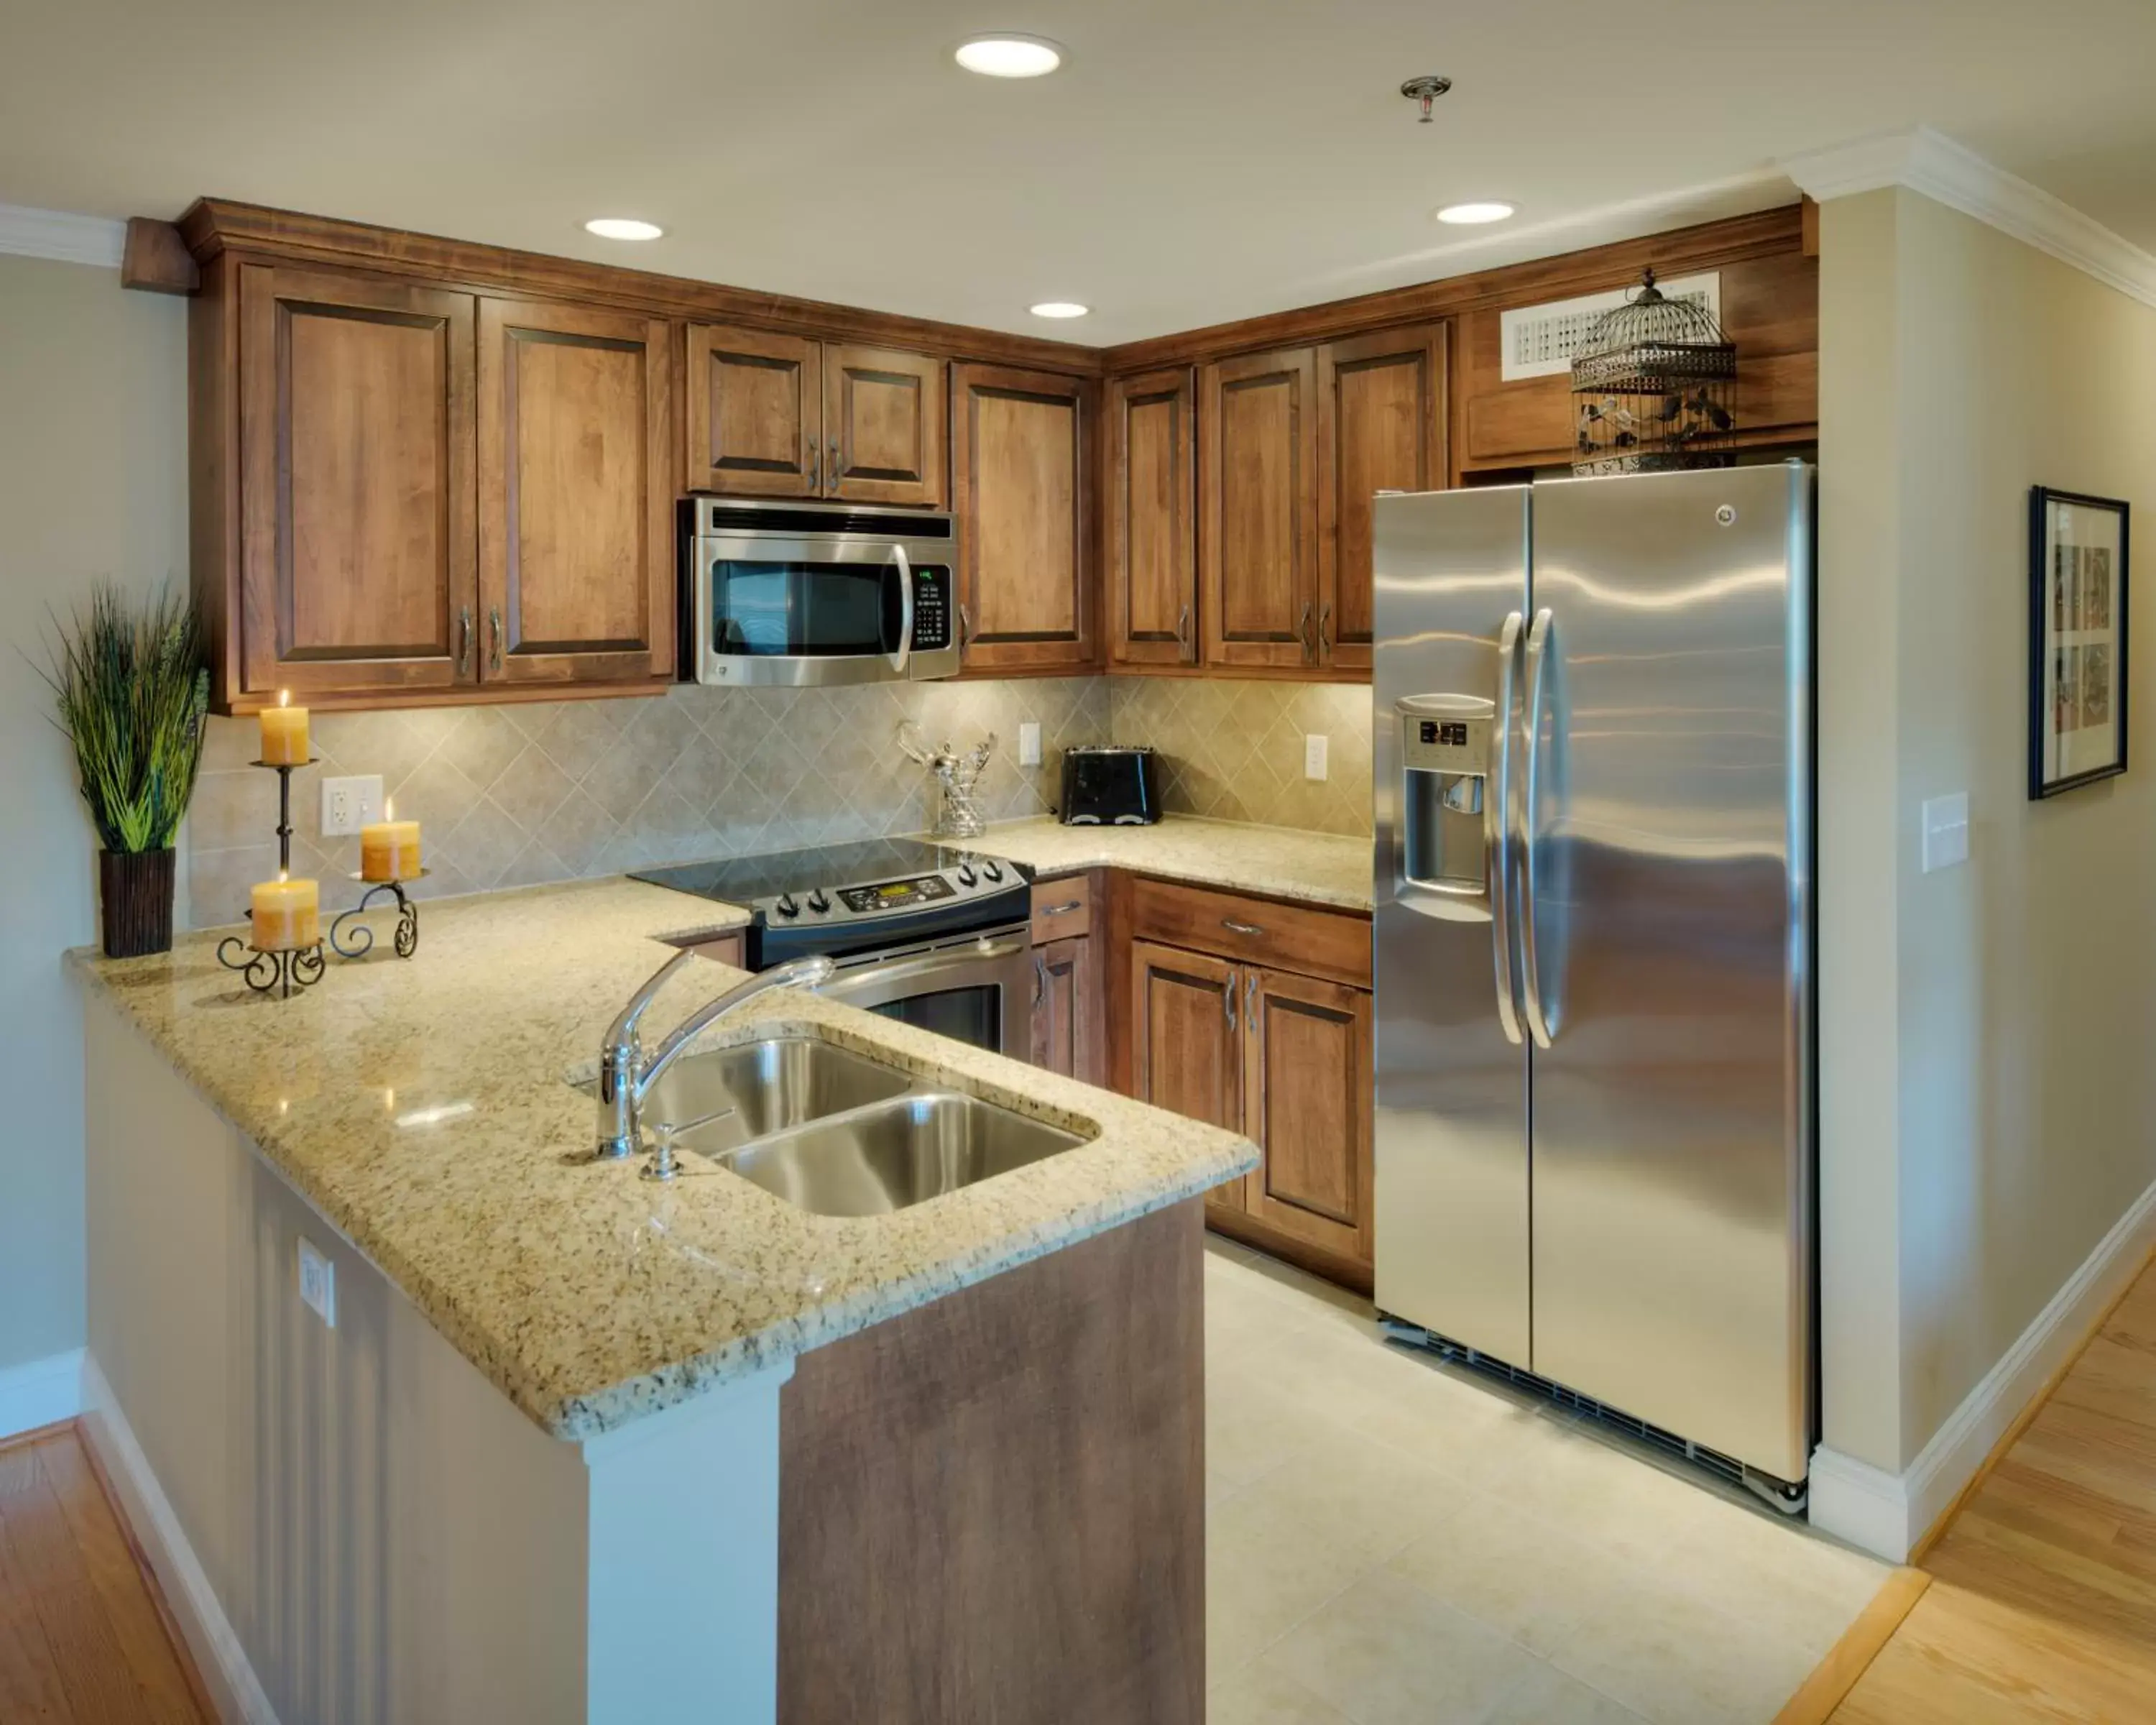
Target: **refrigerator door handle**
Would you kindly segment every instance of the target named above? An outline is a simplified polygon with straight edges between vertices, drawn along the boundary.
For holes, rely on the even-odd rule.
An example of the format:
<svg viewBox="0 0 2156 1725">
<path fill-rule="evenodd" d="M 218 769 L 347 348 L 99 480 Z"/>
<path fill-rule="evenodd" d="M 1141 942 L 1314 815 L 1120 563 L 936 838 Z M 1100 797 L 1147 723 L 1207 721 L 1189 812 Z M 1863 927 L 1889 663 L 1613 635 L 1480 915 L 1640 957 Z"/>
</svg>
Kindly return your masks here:
<svg viewBox="0 0 2156 1725">
<path fill-rule="evenodd" d="M 1519 992 L 1512 960 L 1511 903 L 1514 881 L 1510 811 L 1512 721 L 1516 665 L 1524 619 L 1521 612 L 1510 613 L 1500 632 L 1490 782 L 1485 798 L 1485 839 L 1496 998 L 1499 1024 L 1509 1043 L 1518 1045 L 1522 1040 L 1518 1007 Z"/>
<path fill-rule="evenodd" d="M 1524 1008 L 1527 1027 L 1536 1047 L 1550 1049 L 1554 1031 L 1543 1006 L 1537 947 L 1535 829 L 1543 768 L 1540 735 L 1547 691 L 1548 670 L 1554 639 L 1554 620 L 1551 609 L 1540 608 L 1527 634 L 1524 655 L 1527 686 L 1522 716 L 1522 775 L 1520 819 L 1519 908 Z"/>
</svg>

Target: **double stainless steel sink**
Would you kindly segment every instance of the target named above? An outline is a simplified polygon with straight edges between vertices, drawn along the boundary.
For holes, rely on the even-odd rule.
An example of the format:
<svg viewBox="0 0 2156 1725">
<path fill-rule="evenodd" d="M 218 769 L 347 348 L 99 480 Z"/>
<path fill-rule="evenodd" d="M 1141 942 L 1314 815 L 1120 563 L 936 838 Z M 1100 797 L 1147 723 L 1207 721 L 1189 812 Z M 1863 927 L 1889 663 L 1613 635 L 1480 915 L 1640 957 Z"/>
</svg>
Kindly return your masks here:
<svg viewBox="0 0 2156 1725">
<path fill-rule="evenodd" d="M 683 1056 L 664 1072 L 644 1104 L 644 1120 L 654 1131 L 670 1136 L 675 1150 L 696 1153 L 803 1209 L 823 1215 L 858 1217 L 891 1213 L 1024 1166 L 1086 1142 L 1085 1136 L 1041 1122 L 976 1096 L 954 1091 L 817 1038 L 789 1034 Z"/>
</svg>

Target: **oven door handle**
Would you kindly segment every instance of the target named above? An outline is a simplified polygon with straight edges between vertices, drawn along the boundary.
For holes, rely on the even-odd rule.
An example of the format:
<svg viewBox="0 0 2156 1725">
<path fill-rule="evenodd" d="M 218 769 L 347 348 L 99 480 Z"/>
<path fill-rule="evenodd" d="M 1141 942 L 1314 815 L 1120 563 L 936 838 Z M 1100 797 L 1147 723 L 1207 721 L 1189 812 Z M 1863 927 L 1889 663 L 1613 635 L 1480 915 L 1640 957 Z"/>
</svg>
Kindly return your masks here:
<svg viewBox="0 0 2156 1725">
<path fill-rule="evenodd" d="M 893 543 L 890 548 L 892 562 L 897 572 L 900 588 L 900 620 L 896 652 L 889 656 L 894 675 L 905 675 L 912 643 L 915 619 L 915 598 L 913 578 L 909 559 L 902 544 Z"/>
<path fill-rule="evenodd" d="M 954 969 L 960 969 L 1024 954 L 1030 950 L 1029 942 L 1013 941 L 979 943 L 933 952 L 909 959 L 887 963 L 872 962 L 842 970 L 819 991 L 828 998 L 843 999 L 848 983 L 873 982 L 879 986 L 903 983 Z"/>
</svg>

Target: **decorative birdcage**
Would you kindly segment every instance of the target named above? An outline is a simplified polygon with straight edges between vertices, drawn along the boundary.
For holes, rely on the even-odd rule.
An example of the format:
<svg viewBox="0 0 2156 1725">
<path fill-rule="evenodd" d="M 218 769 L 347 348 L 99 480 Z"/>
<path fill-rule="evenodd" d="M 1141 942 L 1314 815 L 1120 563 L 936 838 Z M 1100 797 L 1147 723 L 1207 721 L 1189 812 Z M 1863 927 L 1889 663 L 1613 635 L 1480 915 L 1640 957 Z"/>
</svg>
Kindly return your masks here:
<svg viewBox="0 0 2156 1725">
<path fill-rule="evenodd" d="M 1737 352 L 1706 305 L 1688 298 L 1670 298 L 1660 291 L 1650 267 L 1635 296 L 1603 316 L 1585 336 L 1570 363 L 1576 419 L 1575 473 L 1600 475 L 1716 467 L 1729 465 Z"/>
</svg>

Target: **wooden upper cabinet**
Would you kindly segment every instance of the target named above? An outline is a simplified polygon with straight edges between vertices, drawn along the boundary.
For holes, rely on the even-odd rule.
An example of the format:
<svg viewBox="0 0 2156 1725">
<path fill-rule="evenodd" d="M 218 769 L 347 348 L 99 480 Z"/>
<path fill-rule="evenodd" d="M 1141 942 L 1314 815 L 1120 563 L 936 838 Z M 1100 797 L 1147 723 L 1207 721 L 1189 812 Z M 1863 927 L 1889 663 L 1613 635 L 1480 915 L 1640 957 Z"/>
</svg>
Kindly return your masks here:
<svg viewBox="0 0 2156 1725">
<path fill-rule="evenodd" d="M 483 682 L 551 684 L 669 678 L 674 668 L 674 583 L 671 372 L 668 323 L 612 309 L 488 298 L 480 300 L 478 429 Z"/>
<path fill-rule="evenodd" d="M 952 472 L 959 544 L 957 591 L 967 669 L 1002 670 L 1076 667 L 1094 659 L 1096 610 L 1091 554 L 1090 424 L 1085 380 L 1061 375 L 963 364 L 953 367 L 956 412 Z"/>
<path fill-rule="evenodd" d="M 1371 1105 L 1373 1082 L 1371 994 L 1361 989 L 1252 966 L 1245 969 L 1244 1132 L 1259 1143 L 1264 1160 L 1247 1183 L 1244 1207 L 1254 1219 L 1315 1247 L 1368 1265 L 1373 1255 Z"/>
<path fill-rule="evenodd" d="M 949 415 L 944 361 L 901 350 L 834 343 L 825 345 L 822 362 L 824 388 L 824 494 L 834 498 L 895 505 L 941 506 L 945 499 L 946 429 Z"/>
<path fill-rule="evenodd" d="M 1205 659 L 1209 665 L 1262 668 L 1305 668 L 1317 664 L 1318 413 L 1316 352 L 1307 347 L 1209 363 L 1202 372 L 1200 562 Z"/>
<path fill-rule="evenodd" d="M 1329 668 L 1368 670 L 1373 641 L 1372 519 L 1375 495 L 1383 490 L 1419 491 L 1443 488 L 1450 482 L 1446 447 L 1446 326 L 1437 323 L 1327 343 L 1317 352 L 1317 376 L 1319 398 L 1318 584 L 1320 657 Z"/>
<path fill-rule="evenodd" d="M 776 496 L 815 496 L 822 488 L 823 344 L 808 337 L 693 323 L 687 327 L 686 398 L 687 477 L 690 490 Z"/>
<path fill-rule="evenodd" d="M 1195 382 L 1190 369 L 1179 367 L 1111 380 L 1106 389 L 1106 559 L 1110 609 L 1109 655 L 1116 663 L 1137 665 L 1195 664 L 1199 652 L 1195 495 Z"/>
<path fill-rule="evenodd" d="M 465 628 L 476 599 L 473 431 L 474 314 L 472 298 L 380 278 L 250 263 L 215 273 L 196 316 L 198 578 L 226 642 L 223 700 L 252 706 L 287 687 L 299 696 L 451 689 L 477 675 Z M 220 454 L 228 426 L 206 423 L 227 398 L 236 404 L 238 603 L 215 565 L 234 548 L 220 537 L 227 501 Z M 227 299 L 236 273 L 237 365 L 233 367 Z"/>
</svg>

